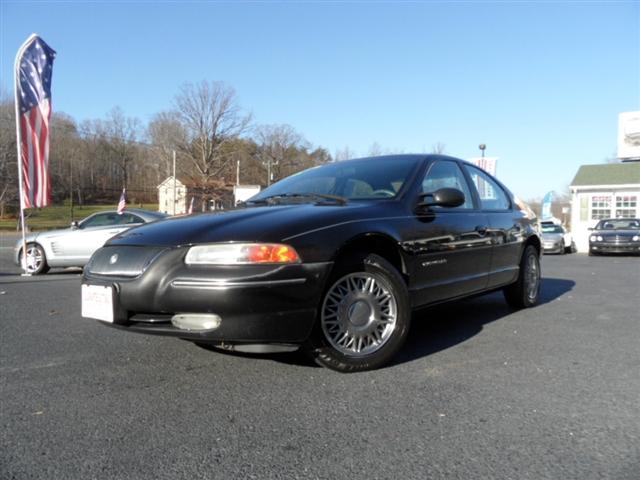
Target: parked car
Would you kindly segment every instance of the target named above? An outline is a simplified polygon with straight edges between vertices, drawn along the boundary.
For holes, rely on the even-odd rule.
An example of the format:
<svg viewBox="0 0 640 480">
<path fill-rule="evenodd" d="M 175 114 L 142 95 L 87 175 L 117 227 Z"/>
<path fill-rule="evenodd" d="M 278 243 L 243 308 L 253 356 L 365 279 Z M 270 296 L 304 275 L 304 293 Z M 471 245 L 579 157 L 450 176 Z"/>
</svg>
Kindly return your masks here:
<svg viewBox="0 0 640 480">
<path fill-rule="evenodd" d="M 577 250 L 571 234 L 561 225 L 551 222 L 541 222 L 541 230 L 543 245 L 543 249 L 544 253 L 559 253 L 557 254 L 573 253 Z"/>
<path fill-rule="evenodd" d="M 321 365 L 344 372 L 376 368 L 388 362 L 401 347 L 408 333 L 412 309 L 502 288 L 508 303 L 515 308 L 532 307 L 538 300 L 541 277 L 540 262 L 541 242 L 533 223 L 515 204 L 512 195 L 498 180 L 467 162 L 440 155 L 400 155 L 336 162 L 297 173 L 258 193 L 237 210 L 172 219 L 139 227 L 117 235 L 94 254 L 84 271 L 82 282 L 82 315 L 123 330 L 176 337 L 223 348 L 246 352 L 292 351 L 301 346 Z"/>
<path fill-rule="evenodd" d="M 48 272 L 51 267 L 83 267 L 88 261 L 93 253 L 105 243 L 109 238 L 130 228 L 165 218 L 167 214 L 140 209 L 128 209 L 120 215 L 114 210 L 95 213 L 79 222 L 72 222 L 70 228 L 33 233 L 26 235 L 27 251 L 26 272 L 36 275 Z M 17 241 L 14 251 L 14 260 L 17 266 L 22 266 L 23 238 Z"/>
<path fill-rule="evenodd" d="M 640 219 L 632 218 L 623 218 L 619 219 L 603 219 L 599 221 L 595 228 L 590 229 L 592 232 L 589 238 L 589 255 L 594 255 L 612 253 L 621 253 L 640 254 Z"/>
</svg>

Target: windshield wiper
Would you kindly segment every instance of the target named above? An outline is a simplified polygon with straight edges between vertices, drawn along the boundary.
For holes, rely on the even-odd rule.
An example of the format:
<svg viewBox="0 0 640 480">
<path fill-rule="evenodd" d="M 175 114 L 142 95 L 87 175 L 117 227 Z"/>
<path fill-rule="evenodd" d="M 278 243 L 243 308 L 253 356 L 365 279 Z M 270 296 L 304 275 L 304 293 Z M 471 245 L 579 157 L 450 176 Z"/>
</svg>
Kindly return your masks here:
<svg viewBox="0 0 640 480">
<path fill-rule="evenodd" d="M 278 203 L 282 200 L 291 199 L 301 199 L 308 198 L 318 200 L 318 203 L 334 202 L 340 205 L 344 205 L 347 203 L 347 199 L 343 197 L 335 195 L 315 193 L 284 193 L 253 200 L 246 201 L 245 204 L 263 205 L 273 205 Z"/>
</svg>

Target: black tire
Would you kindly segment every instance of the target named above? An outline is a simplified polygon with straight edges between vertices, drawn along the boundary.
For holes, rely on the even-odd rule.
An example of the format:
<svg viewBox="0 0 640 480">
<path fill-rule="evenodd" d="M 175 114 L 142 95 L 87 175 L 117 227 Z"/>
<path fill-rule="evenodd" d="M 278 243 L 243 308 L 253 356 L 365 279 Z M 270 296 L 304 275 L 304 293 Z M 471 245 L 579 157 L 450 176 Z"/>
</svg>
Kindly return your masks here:
<svg viewBox="0 0 640 480">
<path fill-rule="evenodd" d="M 577 248 L 574 241 L 573 242 L 572 240 L 571 245 L 569 248 L 569 253 L 573 253 L 572 254 L 577 252 Z"/>
<path fill-rule="evenodd" d="M 591 256 L 596 256 L 599 255 L 595 252 L 591 250 L 589 250 L 588 255 Z"/>
<path fill-rule="evenodd" d="M 504 295 L 507 302 L 512 308 L 519 309 L 532 307 L 538 302 L 541 283 L 541 271 L 538 250 L 533 246 L 529 244 L 524 251 L 520 263 L 518 278 L 516 282 L 504 288 Z"/>
<path fill-rule="evenodd" d="M 363 371 L 378 368 L 389 362 L 402 346 L 407 336 L 411 319 L 411 308 L 407 287 L 400 273 L 385 259 L 377 255 L 369 254 L 350 260 L 348 264 L 338 265 L 328 282 L 319 306 L 318 316 L 311 335 L 303 348 L 317 364 L 344 373 Z"/>
<path fill-rule="evenodd" d="M 566 254 L 566 247 L 564 241 L 564 239 L 561 244 L 561 248 L 560 253 L 562 255 Z"/>
<path fill-rule="evenodd" d="M 34 275 L 44 274 L 48 272 L 50 268 L 47 263 L 46 259 L 46 255 L 42 246 L 36 243 L 29 243 L 27 246 L 27 273 Z M 21 249 L 20 256 L 20 264 L 22 269 L 22 259 L 23 253 Z"/>
</svg>

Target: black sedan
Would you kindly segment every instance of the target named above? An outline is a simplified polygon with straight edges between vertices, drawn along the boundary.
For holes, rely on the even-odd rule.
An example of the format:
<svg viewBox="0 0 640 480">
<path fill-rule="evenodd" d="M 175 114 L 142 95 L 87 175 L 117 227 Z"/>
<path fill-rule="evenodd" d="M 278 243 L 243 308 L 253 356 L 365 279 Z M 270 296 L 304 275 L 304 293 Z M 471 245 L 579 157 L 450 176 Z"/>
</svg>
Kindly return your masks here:
<svg viewBox="0 0 640 480">
<path fill-rule="evenodd" d="M 532 307 L 538 300 L 541 277 L 540 262 L 541 242 L 531 219 L 519 210 L 512 195 L 499 181 L 467 162 L 441 155 L 399 155 L 337 162 L 313 168 L 282 180 L 248 200 L 241 208 L 225 212 L 170 219 L 129 230 L 115 237 L 95 253 L 84 270 L 82 285 L 82 315 L 124 330 L 179 337 L 199 343 L 245 352 L 287 351 L 302 347 L 321 365 L 344 372 L 377 368 L 390 360 L 407 337 L 412 309 L 502 288 L 508 303 L 515 308 Z"/>
<path fill-rule="evenodd" d="M 612 253 L 640 254 L 640 219 L 630 218 L 621 218 L 619 219 L 604 219 L 600 220 L 592 232 L 589 238 L 589 255 L 594 255 Z"/>
</svg>

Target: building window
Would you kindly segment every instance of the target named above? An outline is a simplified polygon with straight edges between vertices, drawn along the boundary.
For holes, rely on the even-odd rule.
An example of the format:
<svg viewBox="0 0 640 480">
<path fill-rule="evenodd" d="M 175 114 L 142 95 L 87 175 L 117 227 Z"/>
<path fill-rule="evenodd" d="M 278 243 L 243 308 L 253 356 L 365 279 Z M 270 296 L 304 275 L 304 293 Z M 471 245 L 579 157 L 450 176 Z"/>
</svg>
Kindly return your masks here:
<svg viewBox="0 0 640 480">
<path fill-rule="evenodd" d="M 637 197 L 629 195 L 624 195 L 622 196 L 616 196 L 616 218 L 636 218 Z"/>
<path fill-rule="evenodd" d="M 591 219 L 594 220 L 609 218 L 611 217 L 611 196 L 593 196 L 591 199 Z"/>
</svg>

